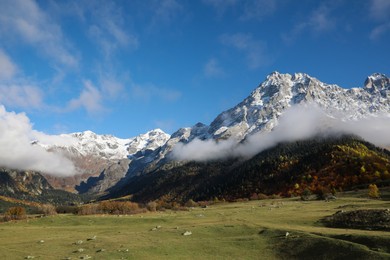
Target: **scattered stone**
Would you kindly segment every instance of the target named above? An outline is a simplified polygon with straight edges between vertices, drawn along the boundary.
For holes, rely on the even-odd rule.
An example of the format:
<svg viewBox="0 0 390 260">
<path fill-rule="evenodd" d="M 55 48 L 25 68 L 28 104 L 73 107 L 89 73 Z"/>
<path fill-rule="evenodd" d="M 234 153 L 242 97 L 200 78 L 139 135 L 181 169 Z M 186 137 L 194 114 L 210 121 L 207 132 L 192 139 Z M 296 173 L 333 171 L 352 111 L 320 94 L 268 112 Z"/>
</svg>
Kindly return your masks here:
<svg viewBox="0 0 390 260">
<path fill-rule="evenodd" d="M 36 257 L 32 256 L 26 256 L 25 259 L 34 259 Z"/>
<path fill-rule="evenodd" d="M 39 243 L 44 243 L 45 241 L 44 240 L 40 240 Z"/>
<path fill-rule="evenodd" d="M 326 203 L 327 202 L 328 202 L 332 200 L 336 200 L 338 198 L 332 194 L 326 194 L 324 198 Z"/>
<path fill-rule="evenodd" d="M 80 245 L 83 243 L 83 240 L 79 240 L 75 242 L 75 244 Z"/>
<path fill-rule="evenodd" d="M 97 253 L 101 252 L 105 252 L 107 250 L 103 249 L 100 249 L 96 251 Z"/>
<path fill-rule="evenodd" d="M 158 226 L 155 227 L 151 229 L 151 231 L 155 231 L 161 228 L 162 227 L 158 225 Z"/>
<path fill-rule="evenodd" d="M 286 232 L 285 237 L 286 238 L 291 234 L 288 232 Z"/>
<path fill-rule="evenodd" d="M 92 257 L 88 255 L 84 255 L 86 256 L 81 256 L 80 259 L 91 259 Z"/>
<path fill-rule="evenodd" d="M 186 236 L 192 235 L 192 232 L 190 231 L 186 231 L 181 235 Z"/>
<path fill-rule="evenodd" d="M 73 258 L 69 257 L 65 257 L 65 258 L 62 259 L 64 260 L 71 260 Z"/>
<path fill-rule="evenodd" d="M 75 253 L 79 253 L 84 252 L 84 249 L 82 248 L 80 248 L 76 250 Z"/>
<path fill-rule="evenodd" d="M 96 240 L 97 236 L 95 235 L 92 237 L 87 239 L 87 241 Z"/>
</svg>

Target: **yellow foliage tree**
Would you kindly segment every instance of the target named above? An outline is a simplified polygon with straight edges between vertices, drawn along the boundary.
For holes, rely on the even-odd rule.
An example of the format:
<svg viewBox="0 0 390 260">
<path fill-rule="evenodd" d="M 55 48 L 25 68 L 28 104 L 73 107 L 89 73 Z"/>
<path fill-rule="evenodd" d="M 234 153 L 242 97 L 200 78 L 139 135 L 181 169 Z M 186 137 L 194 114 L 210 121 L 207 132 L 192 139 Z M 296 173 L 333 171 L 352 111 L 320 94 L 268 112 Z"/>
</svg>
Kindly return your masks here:
<svg viewBox="0 0 390 260">
<path fill-rule="evenodd" d="M 368 188 L 369 189 L 368 194 L 370 198 L 378 198 L 380 197 L 380 193 L 378 187 L 377 188 L 376 184 L 370 184 Z"/>
</svg>

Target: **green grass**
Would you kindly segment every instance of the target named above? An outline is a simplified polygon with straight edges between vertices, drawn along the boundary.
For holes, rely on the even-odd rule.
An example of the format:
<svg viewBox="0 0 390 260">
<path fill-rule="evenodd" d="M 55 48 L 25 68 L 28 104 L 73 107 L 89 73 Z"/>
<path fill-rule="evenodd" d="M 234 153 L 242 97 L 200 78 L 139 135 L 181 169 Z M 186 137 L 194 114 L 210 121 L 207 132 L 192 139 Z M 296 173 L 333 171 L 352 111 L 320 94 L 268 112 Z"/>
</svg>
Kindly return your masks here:
<svg viewBox="0 0 390 260">
<path fill-rule="evenodd" d="M 84 216 L 62 215 L 0 224 L 0 259 L 23 259 L 27 256 L 33 256 L 37 259 L 79 259 L 87 254 L 94 259 L 390 259 L 390 232 L 346 229 L 325 228 L 319 220 L 341 209 L 346 210 L 365 208 L 385 208 L 390 206 L 388 201 L 380 200 L 370 200 L 350 193 L 333 202 L 315 201 L 303 202 L 296 199 L 267 200 L 236 203 L 217 204 L 206 209 L 196 208 L 189 211 L 148 213 L 130 216 Z M 187 230 L 193 232 L 189 237 L 181 234 Z M 150 230 L 157 226 L 162 226 L 154 232 Z M 83 240 L 82 245 L 75 244 L 79 240 Z M 86 240 L 96 235 L 96 240 Z M 84 252 L 77 252 L 82 247 Z M 290 235 L 286 238 L 287 231 Z M 104 249 L 103 253 L 98 251 Z"/>
</svg>

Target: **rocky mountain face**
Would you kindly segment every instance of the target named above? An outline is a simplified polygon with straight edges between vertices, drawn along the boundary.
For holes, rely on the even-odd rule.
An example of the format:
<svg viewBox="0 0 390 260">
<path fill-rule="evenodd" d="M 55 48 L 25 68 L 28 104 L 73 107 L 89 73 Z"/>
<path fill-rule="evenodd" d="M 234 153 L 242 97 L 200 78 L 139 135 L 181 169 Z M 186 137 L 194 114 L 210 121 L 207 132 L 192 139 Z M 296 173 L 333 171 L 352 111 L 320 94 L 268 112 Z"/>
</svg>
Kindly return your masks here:
<svg viewBox="0 0 390 260">
<path fill-rule="evenodd" d="M 130 139 L 122 139 L 109 135 L 99 135 L 89 131 L 77 133 L 60 135 L 70 141 L 65 145 L 47 145 L 36 141 L 35 144 L 44 146 L 49 151 L 63 154 L 72 161 L 79 170 L 80 174 L 69 177 L 58 177 L 46 174 L 44 175 L 53 187 L 73 192 L 77 190 L 85 192 L 89 189 L 95 193 L 103 192 L 107 186 L 113 185 L 125 176 L 129 163 L 135 158 L 142 157 L 163 145 L 171 136 L 158 129 L 156 129 Z M 85 183 L 91 176 L 93 180 L 100 177 L 106 180 L 105 184 L 99 185 L 102 183 L 92 181 Z M 124 167 L 115 166 L 120 165 Z"/>
<path fill-rule="evenodd" d="M 198 123 L 192 127 L 182 128 L 175 132 L 163 146 L 147 156 L 137 158 L 131 162 L 126 177 L 111 190 L 122 189 L 133 176 L 153 171 L 161 167 L 166 170 L 181 165 L 185 162 L 177 162 L 171 161 L 170 154 L 177 143 L 188 143 L 195 139 L 205 140 L 212 139 L 217 140 L 233 138 L 237 143 L 254 133 L 261 132 L 269 132 L 276 126 L 281 115 L 292 106 L 300 104 L 314 104 L 321 108 L 330 117 L 334 117 L 344 120 L 354 120 L 372 116 L 389 115 L 390 109 L 390 79 L 383 74 L 376 73 L 368 77 L 362 88 L 345 89 L 335 85 L 323 83 L 315 78 L 303 73 L 297 73 L 293 75 L 273 72 L 246 98 L 239 104 L 217 116 L 210 125 Z"/>
<path fill-rule="evenodd" d="M 0 171 L 0 194 L 3 195 L 12 197 L 16 194 L 25 194 L 31 196 L 36 196 L 41 195 L 44 191 L 49 190 L 53 190 L 53 188 L 48 182 L 40 173 L 32 171 L 22 171 L 3 168 Z"/>
</svg>

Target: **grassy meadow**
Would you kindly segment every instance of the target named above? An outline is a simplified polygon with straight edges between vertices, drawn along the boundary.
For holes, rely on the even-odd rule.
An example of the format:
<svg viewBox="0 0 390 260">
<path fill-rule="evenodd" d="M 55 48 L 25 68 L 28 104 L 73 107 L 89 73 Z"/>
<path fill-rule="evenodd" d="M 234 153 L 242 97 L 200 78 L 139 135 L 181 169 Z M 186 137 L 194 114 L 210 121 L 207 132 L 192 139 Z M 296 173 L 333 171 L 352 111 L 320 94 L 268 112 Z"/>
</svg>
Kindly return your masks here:
<svg viewBox="0 0 390 260">
<path fill-rule="evenodd" d="M 389 200 L 372 200 L 353 192 L 344 194 L 336 200 L 328 202 L 322 201 L 302 201 L 297 198 L 216 204 L 206 208 L 193 208 L 188 211 L 180 211 L 150 212 L 134 215 L 121 216 L 105 215 L 78 216 L 72 215 L 60 215 L 9 222 L 0 224 L 0 259 L 208 259 L 390 259 L 390 232 L 349 229 L 326 228 L 320 221 L 323 217 L 331 215 L 337 211 L 370 208 L 390 208 Z M 188 230 L 193 234 L 186 236 L 182 235 Z"/>
</svg>

